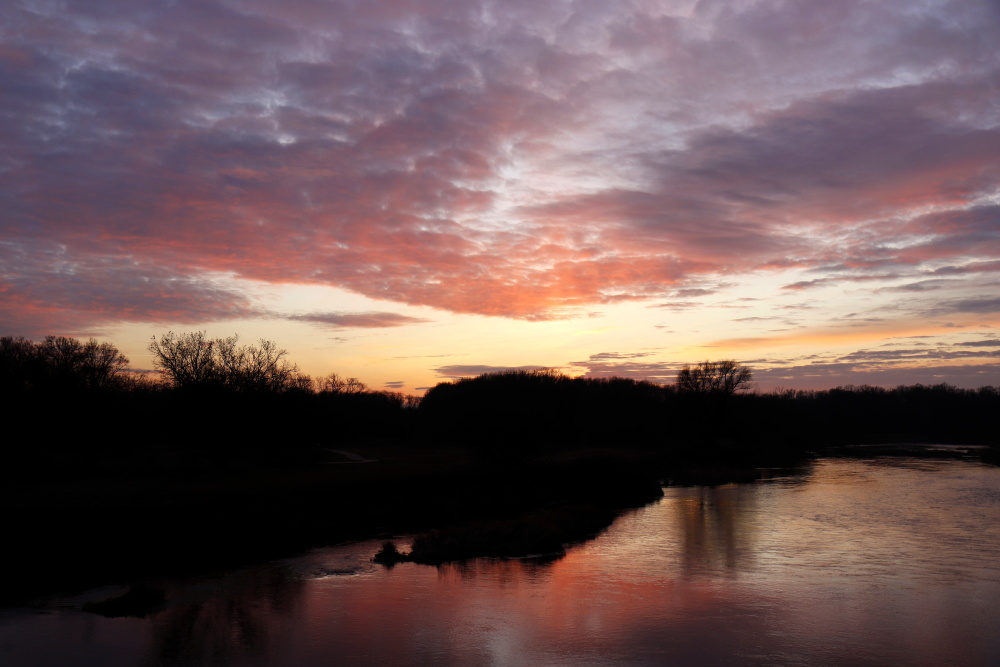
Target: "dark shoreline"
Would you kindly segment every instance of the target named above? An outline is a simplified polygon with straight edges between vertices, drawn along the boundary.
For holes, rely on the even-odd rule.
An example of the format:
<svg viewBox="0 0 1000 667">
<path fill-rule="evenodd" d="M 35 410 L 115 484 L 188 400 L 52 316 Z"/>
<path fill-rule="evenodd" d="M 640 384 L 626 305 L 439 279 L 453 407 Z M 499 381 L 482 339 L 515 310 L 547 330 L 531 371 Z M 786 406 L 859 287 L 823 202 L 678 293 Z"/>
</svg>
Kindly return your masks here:
<svg viewBox="0 0 1000 667">
<path fill-rule="evenodd" d="M 660 479 L 648 453 L 607 451 L 504 465 L 478 461 L 459 451 L 437 450 L 413 451 L 403 447 L 382 447 L 375 451 L 375 462 L 332 465 L 320 463 L 269 465 L 259 461 L 208 474 L 161 477 L 108 476 L 79 479 L 23 479 L 4 488 L 3 505 L 9 538 L 3 561 L 8 575 L 0 603 L 13 605 L 43 594 L 74 591 L 110 583 L 126 583 L 231 568 L 271 558 L 293 555 L 309 548 L 398 533 L 418 533 L 478 521 L 500 520 L 546 509 L 582 505 L 600 508 L 612 521 L 619 511 L 647 503 L 661 494 Z"/>
</svg>

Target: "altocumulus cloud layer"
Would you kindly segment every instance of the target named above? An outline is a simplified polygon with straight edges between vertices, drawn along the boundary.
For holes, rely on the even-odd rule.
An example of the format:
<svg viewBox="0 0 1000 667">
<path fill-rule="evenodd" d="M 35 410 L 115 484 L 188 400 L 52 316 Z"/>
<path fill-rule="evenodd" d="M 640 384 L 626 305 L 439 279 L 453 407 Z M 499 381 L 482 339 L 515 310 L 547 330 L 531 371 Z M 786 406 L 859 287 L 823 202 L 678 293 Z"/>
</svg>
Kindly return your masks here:
<svg viewBox="0 0 1000 667">
<path fill-rule="evenodd" d="M 444 0 L 231 0 L 225 1 L 9 0 L 0 7 L 0 317 L 10 330 L 29 335 L 113 321 L 204 321 L 260 314 L 261 307 L 230 280 L 332 285 L 380 299 L 468 313 L 537 320 L 573 316 L 596 304 L 635 300 L 696 302 L 704 284 L 759 272 L 804 271 L 784 289 L 804 293 L 836 283 L 898 290 L 913 315 L 999 312 L 1000 253 L 1000 10 L 993 0 L 768 1 Z M 386 312 L 294 314 L 300 320 L 344 326 L 398 326 L 415 320 Z"/>
</svg>

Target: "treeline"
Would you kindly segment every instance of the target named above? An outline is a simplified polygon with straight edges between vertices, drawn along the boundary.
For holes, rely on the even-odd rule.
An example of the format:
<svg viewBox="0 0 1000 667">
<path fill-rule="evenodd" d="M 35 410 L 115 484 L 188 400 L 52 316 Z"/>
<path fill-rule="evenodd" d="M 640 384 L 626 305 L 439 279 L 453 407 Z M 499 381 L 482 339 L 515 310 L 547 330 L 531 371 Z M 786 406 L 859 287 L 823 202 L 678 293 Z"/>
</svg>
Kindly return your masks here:
<svg viewBox="0 0 1000 667">
<path fill-rule="evenodd" d="M 507 371 L 440 384 L 427 393 L 420 407 L 422 430 L 435 438 L 518 458 L 540 449 L 562 449 L 576 447 L 648 447 L 661 449 L 666 457 L 684 461 L 727 459 L 734 464 L 750 464 L 791 458 L 829 446 L 894 442 L 919 443 L 1000 444 L 995 415 L 1000 414 L 1000 388 L 961 389 L 947 384 L 901 386 L 889 389 L 863 385 L 816 391 L 781 390 L 769 392 L 740 391 L 750 379 L 746 368 L 724 361 L 723 370 L 743 379 L 742 384 L 708 379 L 693 385 L 683 369 L 676 384 L 664 385 L 623 378 L 573 378 L 551 371 Z"/>
<path fill-rule="evenodd" d="M 126 371 L 128 360 L 111 343 L 100 343 L 93 339 L 83 342 L 73 338 L 58 336 L 49 336 L 37 343 L 22 337 L 0 336 L 0 390 L 9 395 L 26 392 L 53 393 L 100 391 L 133 388 L 137 385 Z"/>
<path fill-rule="evenodd" d="M 420 404 L 420 430 L 425 437 L 504 457 L 519 458 L 538 450 L 553 450 L 597 446 L 662 446 L 672 439 L 665 428 L 669 422 L 667 399 L 672 390 L 649 382 L 623 378 L 573 378 L 551 370 L 528 371 L 509 370 L 439 384 L 427 392 Z"/>
<path fill-rule="evenodd" d="M 113 344 L 51 335 L 37 342 L 22 337 L 0 336 L 0 396 L 11 424 L 20 426 L 20 435 L 10 432 L 2 449 L 9 473 L 38 464 L 74 472 L 158 464 L 147 455 L 151 452 L 203 451 L 210 467 L 234 453 L 270 453 L 275 459 L 291 458 L 320 444 L 335 444 L 358 438 L 404 439 L 412 430 L 414 399 L 397 392 L 372 390 L 355 378 L 341 378 L 336 373 L 314 380 L 286 361 L 287 353 L 265 339 L 254 345 L 239 345 L 237 337 L 210 339 L 200 332 L 181 334 L 167 333 L 151 342 L 156 372 L 136 372 Z"/>
<path fill-rule="evenodd" d="M 498 372 L 436 385 L 420 400 L 395 392 L 371 390 L 358 380 L 332 373 L 314 381 L 287 360 L 287 353 L 268 341 L 242 346 L 236 337 L 210 339 L 200 332 L 162 335 L 150 343 L 157 374 L 130 371 L 127 360 L 112 344 L 50 336 L 39 342 L 13 337 L 0 337 L 0 390 L 13 422 L 27 426 L 28 437 L 7 439 L 7 461 L 70 461 L 85 466 L 96 449 L 119 457 L 149 447 L 290 455 L 323 445 L 334 446 L 361 439 L 463 448 L 486 460 L 516 462 L 537 454 L 582 448 L 646 448 L 680 463 L 728 461 L 737 466 L 794 458 L 828 445 L 892 442 L 937 442 L 998 445 L 996 415 L 1000 413 L 1000 390 L 991 386 L 969 391 L 945 384 L 895 387 L 850 386 L 821 391 L 748 392 L 751 370 L 732 361 L 707 362 L 683 369 L 674 384 L 664 385 L 623 378 L 573 378 L 551 370 Z"/>
<path fill-rule="evenodd" d="M 821 445 L 837 445 L 895 443 L 924 443 L 1000 445 L 1000 431 L 995 424 L 1000 410 L 1000 387 L 984 386 L 977 389 L 963 389 L 942 383 L 933 385 L 916 384 L 887 388 L 865 385 L 850 385 L 819 391 L 783 390 L 742 395 L 736 416 L 763 434 L 770 432 L 790 443 L 810 436 Z"/>
</svg>

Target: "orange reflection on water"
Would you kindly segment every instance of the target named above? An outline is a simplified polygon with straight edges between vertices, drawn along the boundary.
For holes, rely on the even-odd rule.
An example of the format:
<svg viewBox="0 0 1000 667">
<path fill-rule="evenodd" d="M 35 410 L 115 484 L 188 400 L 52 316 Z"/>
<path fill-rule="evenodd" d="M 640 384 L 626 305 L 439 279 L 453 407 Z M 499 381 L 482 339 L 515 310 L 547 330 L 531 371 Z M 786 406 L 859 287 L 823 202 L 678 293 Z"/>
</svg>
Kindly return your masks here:
<svg viewBox="0 0 1000 667">
<path fill-rule="evenodd" d="M 388 570 L 368 562 L 378 543 L 323 550 L 311 557 L 322 571 L 273 565 L 256 574 L 226 578 L 202 598 L 170 608 L 153 619 L 152 665 L 193 664 L 427 664 L 664 664 L 980 665 L 1000 654 L 986 638 L 1000 636 L 1000 572 L 992 558 L 1000 541 L 1000 473 L 954 462 L 887 468 L 864 461 L 820 462 L 808 477 L 769 484 L 670 488 L 660 502 L 625 514 L 600 538 L 574 547 L 559 561 L 477 560 L 435 568 L 404 563 Z"/>
</svg>

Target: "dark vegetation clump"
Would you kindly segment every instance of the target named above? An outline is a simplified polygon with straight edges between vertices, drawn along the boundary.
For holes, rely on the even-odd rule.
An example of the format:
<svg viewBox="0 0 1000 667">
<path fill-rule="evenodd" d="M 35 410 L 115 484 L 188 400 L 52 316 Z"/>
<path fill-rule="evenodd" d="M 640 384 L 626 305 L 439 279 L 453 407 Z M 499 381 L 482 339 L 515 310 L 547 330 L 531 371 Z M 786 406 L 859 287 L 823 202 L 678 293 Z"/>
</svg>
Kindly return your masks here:
<svg viewBox="0 0 1000 667">
<path fill-rule="evenodd" d="M 409 560 L 409 554 L 400 553 L 396 544 L 392 541 L 386 541 L 381 548 L 375 555 L 372 560 L 377 563 L 389 566 Z"/>
<path fill-rule="evenodd" d="M 609 526 L 618 515 L 617 511 L 591 505 L 571 505 L 527 514 L 519 517 L 489 521 L 477 521 L 446 529 L 429 532 L 416 538 L 408 559 L 417 563 L 434 565 L 480 557 L 513 558 L 531 556 L 555 556 L 563 554 L 565 545 L 591 538 Z"/>
<path fill-rule="evenodd" d="M 400 562 L 411 562 L 433 565 L 482 557 L 505 558 L 538 557 L 550 559 L 563 555 L 567 545 L 591 538 L 607 528 L 619 514 L 615 509 L 589 505 L 567 505 L 531 512 L 515 517 L 467 521 L 457 525 L 424 533 L 415 538 L 410 553 L 401 553 L 394 542 L 388 540 L 371 560 L 391 567 Z"/>
</svg>

